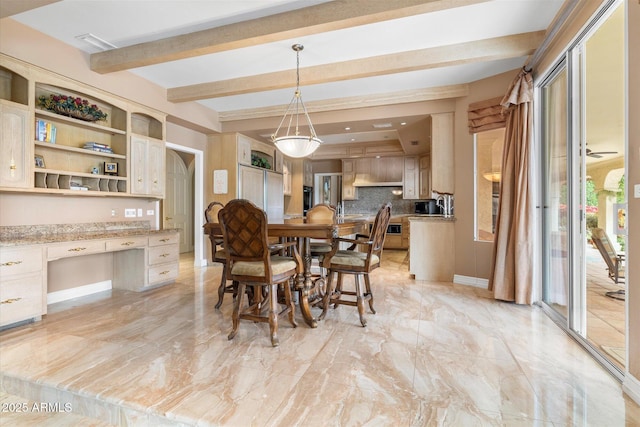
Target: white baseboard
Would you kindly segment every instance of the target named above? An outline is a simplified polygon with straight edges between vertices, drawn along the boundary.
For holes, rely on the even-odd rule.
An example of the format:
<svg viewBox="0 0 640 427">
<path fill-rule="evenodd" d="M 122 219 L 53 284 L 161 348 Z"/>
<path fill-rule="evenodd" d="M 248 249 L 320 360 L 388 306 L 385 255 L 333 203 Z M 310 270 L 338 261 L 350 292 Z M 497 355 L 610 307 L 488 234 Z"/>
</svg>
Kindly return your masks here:
<svg viewBox="0 0 640 427">
<path fill-rule="evenodd" d="M 627 372 L 626 371 L 625 377 L 623 381 L 622 388 L 625 393 L 638 404 L 640 405 L 640 380 L 634 377 Z"/>
<path fill-rule="evenodd" d="M 453 279 L 453 283 L 470 286 L 476 287 L 484 289 L 488 289 L 488 279 L 478 278 L 475 277 L 458 275 L 456 274 Z"/>
<path fill-rule="evenodd" d="M 107 290 L 112 290 L 112 283 L 111 279 L 106 281 L 86 285 L 72 288 L 48 293 L 47 296 L 47 304 L 51 304 L 69 300 L 75 298 L 89 295 Z"/>
</svg>

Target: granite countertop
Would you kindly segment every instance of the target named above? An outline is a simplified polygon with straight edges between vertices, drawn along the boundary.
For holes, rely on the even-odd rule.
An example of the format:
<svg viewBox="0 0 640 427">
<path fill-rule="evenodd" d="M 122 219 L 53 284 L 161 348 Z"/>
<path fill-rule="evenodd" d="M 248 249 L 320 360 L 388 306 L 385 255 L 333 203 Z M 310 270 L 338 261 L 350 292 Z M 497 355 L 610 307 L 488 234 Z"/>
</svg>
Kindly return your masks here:
<svg viewBox="0 0 640 427">
<path fill-rule="evenodd" d="M 158 230 L 150 229 L 148 221 L 134 221 L 130 222 L 95 223 L 81 224 L 61 224 L 26 226 L 0 226 L 0 247 L 40 244 L 58 243 L 63 242 L 142 236 L 171 233 L 178 231 L 177 229 L 168 229 Z"/>
</svg>

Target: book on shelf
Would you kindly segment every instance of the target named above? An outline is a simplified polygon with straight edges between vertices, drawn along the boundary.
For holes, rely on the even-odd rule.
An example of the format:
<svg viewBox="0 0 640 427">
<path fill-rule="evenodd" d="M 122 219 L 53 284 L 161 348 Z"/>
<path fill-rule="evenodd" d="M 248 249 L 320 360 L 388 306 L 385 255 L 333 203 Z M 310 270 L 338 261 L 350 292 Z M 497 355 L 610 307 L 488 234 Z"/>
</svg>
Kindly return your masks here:
<svg viewBox="0 0 640 427">
<path fill-rule="evenodd" d="M 89 150 L 107 153 L 113 154 L 113 150 L 108 146 L 110 145 L 96 143 L 94 142 L 86 142 L 83 148 Z"/>
<path fill-rule="evenodd" d="M 56 143 L 57 130 L 56 126 L 49 122 L 40 119 L 36 119 L 36 137 L 37 141 L 44 142 Z"/>
</svg>

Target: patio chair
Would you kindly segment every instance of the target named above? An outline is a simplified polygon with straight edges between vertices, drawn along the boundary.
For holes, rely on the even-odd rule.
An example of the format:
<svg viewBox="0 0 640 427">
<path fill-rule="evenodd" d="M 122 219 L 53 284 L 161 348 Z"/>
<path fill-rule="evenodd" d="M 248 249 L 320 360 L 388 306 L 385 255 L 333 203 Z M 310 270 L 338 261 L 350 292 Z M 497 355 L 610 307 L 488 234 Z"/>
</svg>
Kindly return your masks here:
<svg viewBox="0 0 640 427">
<path fill-rule="evenodd" d="M 592 240 L 602 256 L 607 265 L 608 275 L 611 280 L 616 284 L 625 283 L 625 272 L 624 267 L 625 255 L 617 253 L 605 231 L 600 228 L 592 228 L 591 231 Z M 625 299 L 625 289 L 606 292 L 606 296 L 618 299 Z"/>
</svg>

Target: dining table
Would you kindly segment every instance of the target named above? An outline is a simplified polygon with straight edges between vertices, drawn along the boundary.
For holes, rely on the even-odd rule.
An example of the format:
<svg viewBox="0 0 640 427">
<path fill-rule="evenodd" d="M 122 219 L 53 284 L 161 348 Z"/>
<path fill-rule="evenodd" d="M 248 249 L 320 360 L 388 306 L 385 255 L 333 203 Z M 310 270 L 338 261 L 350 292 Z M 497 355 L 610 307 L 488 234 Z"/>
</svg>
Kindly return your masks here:
<svg viewBox="0 0 640 427">
<path fill-rule="evenodd" d="M 311 270 L 312 262 L 310 243 L 311 239 L 332 239 L 368 232 L 368 225 L 370 220 L 364 217 L 350 218 L 339 217 L 335 223 L 323 223 L 307 221 L 305 217 L 298 217 L 284 218 L 268 218 L 267 232 L 269 237 L 288 240 L 296 239 L 299 243 L 300 252 L 303 263 L 303 273 L 298 276 L 296 288 L 299 293 L 298 305 L 305 322 L 312 328 L 317 327 L 317 320 L 311 312 L 311 296 L 317 296 L 316 281 L 312 280 L 313 275 Z M 208 222 L 203 227 L 204 233 L 211 237 L 222 235 L 221 227 L 219 223 Z"/>
</svg>

